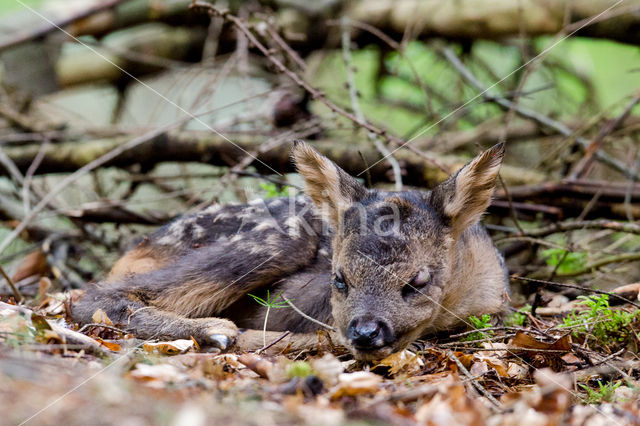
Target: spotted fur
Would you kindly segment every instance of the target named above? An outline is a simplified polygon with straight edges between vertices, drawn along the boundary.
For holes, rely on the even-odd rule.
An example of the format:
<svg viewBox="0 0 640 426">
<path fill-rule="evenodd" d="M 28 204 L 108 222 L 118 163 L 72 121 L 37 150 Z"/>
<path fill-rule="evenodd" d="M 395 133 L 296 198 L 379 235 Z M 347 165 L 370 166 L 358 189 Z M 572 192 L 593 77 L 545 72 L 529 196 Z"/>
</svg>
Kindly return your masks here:
<svg viewBox="0 0 640 426">
<path fill-rule="evenodd" d="M 264 325 L 265 309 L 248 294 L 264 298 L 281 294 L 309 316 L 335 327 L 334 340 L 348 347 L 358 359 L 380 359 L 425 334 L 457 327 L 471 315 L 497 312 L 502 308 L 508 283 L 504 262 L 478 221 L 489 202 L 504 150 L 499 145 L 483 153 L 432 191 L 390 192 L 367 189 L 304 142 L 295 144 L 292 156 L 307 184 L 307 195 L 258 201 L 247 204 L 215 205 L 182 217 L 158 230 L 117 262 L 106 281 L 90 285 L 84 297 L 72 305 L 73 317 L 80 323 L 92 322 L 92 314 L 102 308 L 112 320 L 141 338 L 195 338 L 202 346 L 219 343 L 222 335 L 235 340 L 239 349 L 255 349 L 262 346 L 265 336 L 256 331 Z M 280 342 L 300 347 L 316 345 L 318 325 L 289 309 L 272 309 L 266 329 L 275 332 L 289 330 L 296 334 Z M 376 347 L 363 350 L 352 343 L 350 328 L 359 317 L 385 324 Z M 407 287 L 419 275 L 430 280 L 415 291 Z M 345 290 L 334 286 L 337 274 L 345 284 Z"/>
</svg>

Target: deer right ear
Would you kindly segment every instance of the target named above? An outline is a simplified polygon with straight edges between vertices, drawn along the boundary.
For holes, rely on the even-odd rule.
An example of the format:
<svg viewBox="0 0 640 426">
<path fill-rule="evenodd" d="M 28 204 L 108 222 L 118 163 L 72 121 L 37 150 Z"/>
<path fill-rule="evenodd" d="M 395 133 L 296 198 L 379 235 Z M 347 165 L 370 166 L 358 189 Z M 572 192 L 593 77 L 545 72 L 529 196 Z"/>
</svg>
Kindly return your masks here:
<svg viewBox="0 0 640 426">
<path fill-rule="evenodd" d="M 327 218 L 333 226 L 338 227 L 341 215 L 345 211 L 353 204 L 364 198 L 368 192 L 364 186 L 334 163 L 320 154 L 308 144 L 297 139 L 293 145 L 292 156 L 298 171 L 304 177 L 306 184 L 305 192 L 312 200 L 316 206 Z"/>
</svg>

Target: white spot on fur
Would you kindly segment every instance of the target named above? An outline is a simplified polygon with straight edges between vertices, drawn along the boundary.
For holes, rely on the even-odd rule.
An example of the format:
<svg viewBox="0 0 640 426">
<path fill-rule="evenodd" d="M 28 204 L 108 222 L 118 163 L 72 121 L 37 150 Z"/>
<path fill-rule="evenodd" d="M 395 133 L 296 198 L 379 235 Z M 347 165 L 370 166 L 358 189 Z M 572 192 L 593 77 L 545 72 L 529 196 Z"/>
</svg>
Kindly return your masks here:
<svg viewBox="0 0 640 426">
<path fill-rule="evenodd" d="M 260 222 L 258 225 L 253 228 L 253 231 L 262 231 L 267 230 L 274 229 L 277 227 L 277 223 L 273 220 L 267 220 Z"/>
<path fill-rule="evenodd" d="M 287 228 L 288 236 L 295 238 L 301 238 L 301 229 L 302 227 L 301 218 L 297 216 L 289 216 L 284 223 Z"/>
<path fill-rule="evenodd" d="M 221 210 L 222 206 L 223 205 L 218 204 L 214 204 L 210 206 L 203 210 L 203 213 L 210 214 L 214 214 Z"/>
<path fill-rule="evenodd" d="M 205 237 L 206 235 L 206 229 L 200 225 L 194 223 L 193 230 L 193 238 L 196 239 L 201 239 Z"/>
</svg>

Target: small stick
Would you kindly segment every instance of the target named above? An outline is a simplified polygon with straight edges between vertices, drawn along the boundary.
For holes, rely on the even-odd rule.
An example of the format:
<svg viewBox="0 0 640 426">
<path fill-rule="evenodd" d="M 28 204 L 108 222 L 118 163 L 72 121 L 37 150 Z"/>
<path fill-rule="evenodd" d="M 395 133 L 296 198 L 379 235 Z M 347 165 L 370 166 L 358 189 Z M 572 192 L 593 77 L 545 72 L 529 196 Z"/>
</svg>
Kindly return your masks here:
<svg viewBox="0 0 640 426">
<path fill-rule="evenodd" d="M 449 358 L 456 363 L 461 372 L 469 379 L 469 382 L 497 408 L 500 410 L 502 409 L 500 403 L 481 385 L 477 382 L 466 368 L 461 362 L 454 354 L 451 350 L 447 350 L 446 353 Z"/>
<path fill-rule="evenodd" d="M 331 326 L 328 325 L 322 322 L 311 317 L 303 312 L 293 304 L 290 300 L 283 297 L 290 307 L 300 315 L 306 319 L 315 323 L 333 332 L 336 332 L 337 330 Z"/>
<path fill-rule="evenodd" d="M 12 291 L 17 302 L 21 303 L 24 299 L 23 296 L 5 271 L 3 267 L 0 264 L 0 273 L 4 278 L 7 282 Z"/>
<path fill-rule="evenodd" d="M 276 344 L 286 337 L 292 333 L 288 330 L 283 333 L 283 334 L 273 341 L 267 345 L 263 346 L 263 347 L 256 351 L 256 354 L 260 354 L 264 351 L 268 349 Z"/>
<path fill-rule="evenodd" d="M 529 282 L 542 285 L 551 285 L 568 288 L 581 290 L 587 292 L 605 295 L 618 299 L 624 302 L 624 303 L 628 303 L 640 309 L 640 304 L 633 301 L 624 297 L 611 292 L 608 292 L 589 288 L 575 285 L 543 280 L 525 277 L 515 276 L 517 275 L 511 275 L 510 278 Z"/>
<path fill-rule="evenodd" d="M 86 324 L 78 330 L 79 333 L 83 333 L 86 330 L 92 327 L 103 327 L 103 328 L 118 332 L 122 334 L 127 334 L 127 332 L 119 328 L 105 324 L 99 323 L 90 323 Z"/>
</svg>

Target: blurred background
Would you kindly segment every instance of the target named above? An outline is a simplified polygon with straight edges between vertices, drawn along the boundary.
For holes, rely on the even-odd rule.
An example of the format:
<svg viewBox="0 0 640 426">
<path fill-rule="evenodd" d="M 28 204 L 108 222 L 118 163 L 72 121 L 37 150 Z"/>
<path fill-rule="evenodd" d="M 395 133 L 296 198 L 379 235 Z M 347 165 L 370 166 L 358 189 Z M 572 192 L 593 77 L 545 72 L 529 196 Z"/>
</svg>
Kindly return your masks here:
<svg viewBox="0 0 640 426">
<path fill-rule="evenodd" d="M 211 203 L 247 200 L 296 193 L 301 185 L 289 162 L 290 142 L 297 138 L 305 139 L 352 174 L 379 188 L 430 188 L 482 150 L 503 140 L 508 146 L 500 186 L 485 222 L 514 274 L 545 279 L 575 278 L 585 285 L 610 288 L 640 279 L 639 199 L 640 61 L 639 0 L 539 1 L 294 0 L 194 2 L 190 0 L 2 0 L 0 10 L 0 264 L 22 294 L 36 298 L 42 277 L 48 277 L 54 290 L 72 290 L 103 276 L 115 259 L 141 235 L 183 213 Z M 531 302 L 537 288 L 514 282 L 514 303 Z M 3 280 L 0 291 L 10 298 L 15 293 Z"/>
</svg>

